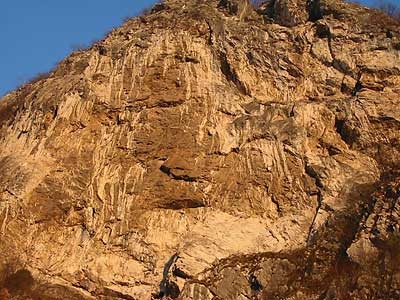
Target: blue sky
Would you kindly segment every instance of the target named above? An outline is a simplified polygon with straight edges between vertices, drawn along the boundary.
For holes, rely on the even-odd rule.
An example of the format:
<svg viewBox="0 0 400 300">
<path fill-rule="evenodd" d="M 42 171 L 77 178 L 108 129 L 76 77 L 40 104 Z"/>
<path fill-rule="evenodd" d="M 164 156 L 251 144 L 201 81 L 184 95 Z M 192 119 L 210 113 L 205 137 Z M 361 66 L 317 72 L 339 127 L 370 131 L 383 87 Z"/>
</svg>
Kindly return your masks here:
<svg viewBox="0 0 400 300">
<path fill-rule="evenodd" d="M 69 54 L 75 46 L 89 45 L 91 41 L 99 39 L 114 27 L 119 26 L 124 18 L 137 15 L 142 9 L 153 5 L 157 0 L 70 0 L 66 1 L 56 0 L 1 0 L 0 5 L 0 96 L 22 84 L 40 72 L 45 72 L 53 68 L 58 62 Z M 370 4 L 373 0 L 363 0 L 362 3 Z M 399 4 L 400 0 L 395 1 Z"/>
<path fill-rule="evenodd" d="M 33 77 L 36 74 L 50 70 L 61 60 L 69 54 L 74 47 L 89 44 L 94 40 L 101 38 L 114 27 L 121 25 L 124 18 L 137 15 L 142 9 L 153 5 L 156 0 L 47 0 L 0 0 L 0 96 Z"/>
</svg>

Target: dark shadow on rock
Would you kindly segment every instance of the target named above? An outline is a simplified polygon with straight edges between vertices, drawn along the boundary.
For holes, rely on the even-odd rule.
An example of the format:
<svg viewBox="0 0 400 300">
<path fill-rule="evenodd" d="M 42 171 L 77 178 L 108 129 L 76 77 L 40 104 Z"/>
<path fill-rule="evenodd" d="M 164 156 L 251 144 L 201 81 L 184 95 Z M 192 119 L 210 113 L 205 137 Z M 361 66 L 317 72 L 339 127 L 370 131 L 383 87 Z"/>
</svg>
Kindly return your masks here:
<svg viewBox="0 0 400 300">
<path fill-rule="evenodd" d="M 16 294 L 22 292 L 29 292 L 34 284 L 34 280 L 31 274 L 28 270 L 24 269 L 21 269 L 10 275 L 5 279 L 4 286 L 11 294 Z"/>
</svg>

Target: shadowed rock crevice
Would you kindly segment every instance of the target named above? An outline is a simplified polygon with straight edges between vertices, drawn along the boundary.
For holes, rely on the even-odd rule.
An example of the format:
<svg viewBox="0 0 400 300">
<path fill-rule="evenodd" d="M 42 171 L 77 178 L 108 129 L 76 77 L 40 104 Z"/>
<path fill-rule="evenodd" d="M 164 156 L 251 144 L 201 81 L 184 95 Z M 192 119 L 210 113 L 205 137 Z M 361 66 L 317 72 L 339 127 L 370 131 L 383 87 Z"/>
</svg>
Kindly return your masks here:
<svg viewBox="0 0 400 300">
<path fill-rule="evenodd" d="M 157 206 L 158 208 L 176 210 L 191 208 L 200 208 L 205 207 L 205 205 L 203 201 L 196 199 L 169 199 L 164 203 L 159 203 Z"/>
<path fill-rule="evenodd" d="M 307 4 L 309 15 L 309 20 L 313 22 L 314 22 L 323 18 L 323 9 L 321 6 L 321 0 L 307 0 Z"/>
<path fill-rule="evenodd" d="M 180 290 L 178 286 L 175 282 L 170 280 L 170 274 L 172 274 L 174 265 L 179 256 L 176 252 L 175 254 L 171 256 L 167 262 L 164 267 L 162 280 L 160 284 L 160 290 L 159 294 L 154 298 L 159 299 L 165 299 L 165 297 L 176 299 L 178 298 L 180 294 Z"/>
<path fill-rule="evenodd" d="M 221 71 L 225 77 L 227 81 L 233 83 L 241 94 L 245 95 L 249 95 L 250 93 L 245 84 L 239 79 L 237 74 L 235 70 L 229 62 L 226 53 L 222 52 L 219 54 L 221 69 Z"/>
<path fill-rule="evenodd" d="M 335 121 L 335 128 L 337 132 L 340 136 L 344 142 L 350 146 L 354 144 L 356 141 L 359 135 L 356 130 L 355 128 L 351 128 L 347 120 L 337 119 Z"/>
<path fill-rule="evenodd" d="M 113 299 L 118 299 L 131 300 L 135 300 L 137 299 L 129 295 L 107 288 L 105 288 L 101 291 L 99 291 L 94 293 L 96 297 L 100 298 Z"/>
<path fill-rule="evenodd" d="M 181 180 L 189 182 L 193 182 L 197 181 L 197 178 L 184 174 L 177 174 L 177 172 L 182 171 L 184 171 L 184 169 L 177 167 L 179 168 L 173 169 L 169 168 L 166 166 L 162 165 L 160 168 L 160 170 L 164 173 L 168 175 L 172 178 L 176 180 Z"/>
</svg>

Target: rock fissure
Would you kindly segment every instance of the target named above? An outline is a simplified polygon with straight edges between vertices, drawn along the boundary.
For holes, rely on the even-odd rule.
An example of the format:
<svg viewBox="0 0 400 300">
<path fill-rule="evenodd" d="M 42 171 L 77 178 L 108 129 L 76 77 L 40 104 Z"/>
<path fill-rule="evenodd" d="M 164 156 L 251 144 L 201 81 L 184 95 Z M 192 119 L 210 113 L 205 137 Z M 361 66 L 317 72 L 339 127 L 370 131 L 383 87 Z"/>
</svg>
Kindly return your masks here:
<svg viewBox="0 0 400 300">
<path fill-rule="evenodd" d="M 235 70 L 231 65 L 228 60 L 227 56 L 225 52 L 221 52 L 219 55 L 220 59 L 221 69 L 221 71 L 224 75 L 227 81 L 233 83 L 241 94 L 242 93 L 244 95 L 248 95 L 249 91 L 247 89 L 244 83 L 239 79 L 237 74 Z"/>
<path fill-rule="evenodd" d="M 322 208 L 323 202 L 322 192 L 319 190 L 318 189 L 317 196 L 317 206 L 309 229 L 307 239 L 307 243 L 308 245 L 312 243 L 312 241 L 313 237 L 316 232 L 316 227 L 315 229 L 317 217 L 320 212 L 321 208 Z"/>
</svg>

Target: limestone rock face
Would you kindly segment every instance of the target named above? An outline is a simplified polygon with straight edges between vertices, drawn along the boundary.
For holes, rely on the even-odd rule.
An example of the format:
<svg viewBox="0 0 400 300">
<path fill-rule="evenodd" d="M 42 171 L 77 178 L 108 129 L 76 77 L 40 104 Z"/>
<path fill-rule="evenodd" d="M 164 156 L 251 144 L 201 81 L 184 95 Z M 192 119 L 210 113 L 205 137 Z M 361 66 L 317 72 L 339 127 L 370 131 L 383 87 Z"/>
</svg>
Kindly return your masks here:
<svg viewBox="0 0 400 300">
<path fill-rule="evenodd" d="M 151 13 L 128 21 L 87 50 L 75 52 L 60 63 L 48 77 L 36 80 L 3 97 L 0 101 L 0 287 L 14 299 L 278 299 L 398 299 L 400 287 L 399 233 L 400 83 L 400 44 L 398 24 L 378 12 L 340 1 L 273 1 L 255 10 L 245 0 L 191 1 L 170 0 L 156 5 Z"/>
<path fill-rule="evenodd" d="M 307 4 L 306 1 L 302 1 L 296 0 L 298 1 L 284 0 L 275 0 L 273 8 L 276 22 L 282 25 L 291 27 L 297 25 L 301 24 L 306 22 L 308 18 L 308 12 L 306 8 Z"/>
</svg>

